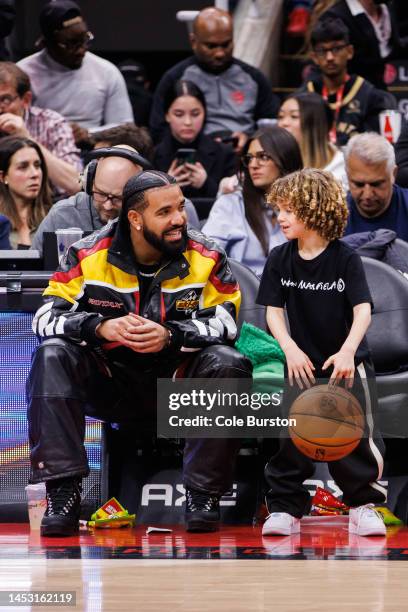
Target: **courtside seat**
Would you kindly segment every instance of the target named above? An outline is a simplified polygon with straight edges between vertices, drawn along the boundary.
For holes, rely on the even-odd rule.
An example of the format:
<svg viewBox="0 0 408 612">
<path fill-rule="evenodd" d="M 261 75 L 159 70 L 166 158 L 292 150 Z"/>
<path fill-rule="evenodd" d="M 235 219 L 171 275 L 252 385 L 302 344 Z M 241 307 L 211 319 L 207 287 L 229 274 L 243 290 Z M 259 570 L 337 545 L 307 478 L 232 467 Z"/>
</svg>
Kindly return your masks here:
<svg viewBox="0 0 408 612">
<path fill-rule="evenodd" d="M 401 411 L 408 408 L 408 281 L 404 276 L 386 264 L 370 258 L 362 258 L 368 283 L 373 299 L 374 307 L 372 315 L 372 320 L 367 336 L 376 372 L 377 389 L 379 401 L 382 433 L 387 434 L 387 423 L 392 424 L 401 421 Z M 395 432 L 395 424 L 391 430 Z M 402 428 L 400 434 L 404 433 Z"/>
<path fill-rule="evenodd" d="M 200 221 L 205 221 L 208 217 L 211 209 L 214 203 L 216 198 L 212 197 L 206 198 L 208 197 L 199 197 L 195 198 L 191 198 L 191 202 L 193 203 L 197 213 Z"/>
<path fill-rule="evenodd" d="M 264 306 L 258 305 L 255 302 L 259 288 L 260 280 L 254 272 L 245 265 L 233 259 L 229 259 L 232 272 L 240 286 L 241 294 L 241 305 L 238 320 L 238 329 L 239 331 L 244 321 L 265 330 L 266 328 L 266 310 Z"/>
</svg>

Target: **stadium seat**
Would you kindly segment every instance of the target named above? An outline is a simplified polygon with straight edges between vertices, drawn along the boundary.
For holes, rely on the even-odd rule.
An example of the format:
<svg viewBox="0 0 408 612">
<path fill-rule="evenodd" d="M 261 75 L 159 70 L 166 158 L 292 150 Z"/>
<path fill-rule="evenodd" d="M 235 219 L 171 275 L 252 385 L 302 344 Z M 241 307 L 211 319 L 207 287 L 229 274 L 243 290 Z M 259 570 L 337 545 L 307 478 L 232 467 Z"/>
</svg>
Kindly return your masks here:
<svg viewBox="0 0 408 612">
<path fill-rule="evenodd" d="M 406 278 L 388 265 L 374 259 L 362 258 L 374 305 L 371 324 L 367 336 L 375 368 L 381 420 L 381 430 L 385 436 L 389 427 L 395 433 L 395 424 L 399 422 L 401 412 L 408 404 L 408 283 Z"/>
<path fill-rule="evenodd" d="M 205 221 L 208 217 L 211 209 L 214 203 L 216 198 L 210 198 L 204 197 L 200 198 L 191 198 L 191 202 L 193 203 L 197 213 L 200 221 Z"/>
<path fill-rule="evenodd" d="M 266 318 L 265 307 L 256 304 L 255 302 L 259 287 L 260 281 L 254 272 L 245 265 L 235 260 L 229 259 L 231 269 L 240 286 L 242 299 L 238 320 L 238 329 L 240 329 L 244 321 L 252 324 L 262 329 L 266 329 Z"/>
</svg>

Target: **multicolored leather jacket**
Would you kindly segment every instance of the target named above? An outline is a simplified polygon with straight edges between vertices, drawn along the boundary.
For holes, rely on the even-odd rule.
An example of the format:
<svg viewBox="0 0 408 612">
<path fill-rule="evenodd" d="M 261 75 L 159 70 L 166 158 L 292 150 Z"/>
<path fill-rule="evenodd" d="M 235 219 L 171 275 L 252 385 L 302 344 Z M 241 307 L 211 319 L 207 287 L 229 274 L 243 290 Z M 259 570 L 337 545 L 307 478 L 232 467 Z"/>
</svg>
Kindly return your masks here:
<svg viewBox="0 0 408 612">
<path fill-rule="evenodd" d="M 186 247 L 182 255 L 166 263 L 157 271 L 143 300 L 143 308 L 140 312 L 140 286 L 137 265 L 129 238 L 123 235 L 119 224 L 115 221 L 76 243 L 66 252 L 58 270 L 53 275 L 43 296 L 50 299 L 37 311 L 33 320 L 33 329 L 39 338 L 61 337 L 84 345 L 99 346 L 115 360 L 128 361 L 137 358 L 145 363 L 152 360 L 145 354 L 135 354 L 132 350 L 117 343 L 108 343 L 97 336 L 95 332 L 97 326 L 105 319 L 123 316 L 131 312 L 165 325 L 172 331 L 172 342 L 169 350 L 178 353 L 179 357 L 208 346 L 218 344 L 231 344 L 235 339 L 237 332 L 236 322 L 241 298 L 239 287 L 231 272 L 225 252 L 212 240 L 194 230 L 188 230 L 188 239 Z M 156 358 L 165 359 L 169 352 L 165 350 L 155 354 Z"/>
</svg>

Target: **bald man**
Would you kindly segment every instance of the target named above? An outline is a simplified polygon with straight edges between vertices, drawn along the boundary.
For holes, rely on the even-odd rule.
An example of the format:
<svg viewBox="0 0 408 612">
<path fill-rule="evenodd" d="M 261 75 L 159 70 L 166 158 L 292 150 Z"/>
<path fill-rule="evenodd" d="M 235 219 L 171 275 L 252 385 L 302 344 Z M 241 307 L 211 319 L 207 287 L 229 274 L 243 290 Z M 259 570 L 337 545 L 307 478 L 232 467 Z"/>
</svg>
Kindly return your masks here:
<svg viewBox="0 0 408 612">
<path fill-rule="evenodd" d="M 49 212 L 39 226 L 33 238 L 31 248 L 39 250 L 41 255 L 43 250 L 43 232 L 54 232 L 58 229 L 63 229 L 73 227 L 79 227 L 85 232 L 92 232 L 101 228 L 110 221 L 118 217 L 122 206 L 122 192 L 125 185 L 130 178 L 150 166 L 150 162 L 141 155 L 132 146 L 120 144 L 110 149 L 117 149 L 117 155 L 104 157 L 98 160 L 90 194 L 82 191 L 53 205 Z M 186 210 L 190 227 L 199 228 L 199 221 L 192 202 L 186 201 Z M 126 157 L 127 152 L 135 154 L 133 160 Z"/>
<path fill-rule="evenodd" d="M 236 151 L 241 151 L 247 139 L 256 129 L 256 123 L 259 119 L 275 117 L 279 106 L 279 100 L 272 92 L 271 87 L 264 75 L 257 69 L 233 57 L 233 24 L 231 15 L 227 12 L 213 7 L 202 9 L 195 19 L 190 41 L 194 55 L 179 63 L 165 73 L 159 83 L 155 92 L 150 120 L 151 133 L 155 142 L 160 140 L 167 126 L 165 119 L 164 101 L 178 79 L 183 79 L 193 81 L 204 93 L 207 109 L 206 122 L 204 128 L 205 133 L 215 137 L 229 137 L 238 140 Z"/>
</svg>

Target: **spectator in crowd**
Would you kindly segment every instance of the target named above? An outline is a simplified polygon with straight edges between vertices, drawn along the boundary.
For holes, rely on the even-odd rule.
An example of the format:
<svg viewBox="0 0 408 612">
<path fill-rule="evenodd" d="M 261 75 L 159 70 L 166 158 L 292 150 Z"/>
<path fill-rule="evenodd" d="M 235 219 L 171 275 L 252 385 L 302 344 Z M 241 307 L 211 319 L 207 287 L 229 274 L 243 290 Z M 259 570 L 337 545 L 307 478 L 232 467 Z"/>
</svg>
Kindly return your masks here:
<svg viewBox="0 0 408 612">
<path fill-rule="evenodd" d="M 83 177 L 83 184 L 84 190 L 75 195 L 54 204 L 50 211 L 39 226 L 32 241 L 32 248 L 43 251 L 43 232 L 54 232 L 58 229 L 73 227 L 79 227 L 85 232 L 90 232 L 100 229 L 109 221 L 116 218 L 119 214 L 122 203 L 122 192 L 125 184 L 134 175 L 141 172 L 147 161 L 132 147 L 125 145 L 113 147 L 118 154 L 104 157 L 90 163 L 85 169 Z"/>
<path fill-rule="evenodd" d="M 389 2 L 385 0 L 339 0 L 321 16 L 342 19 L 350 32 L 350 41 L 354 48 L 354 55 L 351 59 L 349 67 L 351 73 L 360 75 L 376 86 L 385 89 L 384 76 L 385 62 L 393 57 L 403 57 L 402 45 L 406 43 L 400 40 L 392 4 L 388 6 Z"/>
<path fill-rule="evenodd" d="M 9 59 L 9 52 L 7 48 L 5 43 L 5 39 L 11 32 L 13 28 L 15 20 L 16 15 L 15 2 L 14 0 L 0 0 L 0 61 Z"/>
<path fill-rule="evenodd" d="M 236 139 L 236 152 L 241 152 L 246 141 L 256 128 L 256 123 L 259 119 L 275 117 L 279 103 L 264 75 L 257 69 L 233 57 L 233 22 L 229 13 L 213 7 L 201 10 L 193 24 L 193 32 L 190 37 L 194 55 L 177 64 L 164 74 L 155 92 L 150 122 L 152 137 L 158 143 L 166 127 L 164 101 L 177 80 L 182 79 L 191 81 L 201 88 L 205 96 L 207 113 L 204 131 L 213 137 Z"/>
<path fill-rule="evenodd" d="M 29 78 L 17 65 L 11 62 L 0 62 L 0 135 L 11 135 L 34 140 L 41 149 L 47 165 L 49 178 L 58 196 L 76 194 L 79 190 L 79 172 L 81 168 L 79 151 L 76 147 L 70 125 L 60 114 L 52 110 L 32 105 L 32 92 Z"/>
<path fill-rule="evenodd" d="M 6 216 L 11 222 L 12 230 L 10 237 L 12 248 L 30 248 L 32 235 L 48 212 L 52 204 L 48 182 L 47 166 L 40 146 L 35 142 L 29 139 L 11 136 L 0 139 L 0 213 Z"/>
<path fill-rule="evenodd" d="M 92 149 L 111 147 L 118 145 L 125 144 L 130 146 L 137 150 L 140 154 L 151 162 L 153 161 L 153 157 L 154 149 L 152 140 L 148 129 L 144 127 L 139 127 L 132 123 L 128 123 L 101 130 L 93 133 L 90 139 L 90 145 Z"/>
<path fill-rule="evenodd" d="M 397 165 L 398 169 L 396 179 L 396 183 L 401 187 L 408 188 L 408 121 L 403 116 L 402 121 L 401 133 L 395 146 L 396 160 Z"/>
<path fill-rule="evenodd" d="M 84 171 L 83 182 L 84 190 L 69 198 L 56 203 L 40 225 L 33 239 L 32 248 L 43 251 L 43 232 L 54 232 L 58 229 L 73 227 L 79 227 L 85 232 L 92 232 L 101 228 L 108 222 L 118 217 L 122 206 L 122 192 L 125 184 L 133 176 L 150 167 L 150 162 L 130 146 L 122 144 L 114 146 L 111 150 L 102 149 L 93 153 L 94 158 Z M 198 218 L 193 206 L 190 201 L 186 206 L 190 224 L 195 227 L 199 226 Z"/>
<path fill-rule="evenodd" d="M 182 192 L 174 178 L 159 171 L 146 171 L 128 180 L 123 193 L 123 207 L 120 219 L 70 248 L 44 294 L 51 300 L 37 311 L 33 323 L 36 333 L 44 340 L 34 355 L 28 383 L 28 414 L 31 452 L 32 482 L 46 482 L 48 507 L 41 525 L 41 534 L 67 536 L 78 531 L 82 480 L 89 472 L 83 437 L 85 413 L 114 422 L 133 419 L 141 431 L 154 427 L 156 418 L 157 378 L 171 378 L 180 365 L 184 364 L 183 376 L 190 378 L 251 378 L 251 362 L 230 346 L 237 336 L 236 320 L 240 301 L 240 292 L 224 252 L 212 241 L 199 232 L 189 233 Z M 239 447 L 238 439 L 187 439 L 184 449 L 184 482 L 186 490 L 186 524 L 189 531 L 216 531 L 219 521 L 219 500 L 231 483 L 235 455 Z M 195 306 L 186 308 L 179 304 L 194 302 Z M 192 357 L 186 365 L 186 352 Z M 97 252 L 98 267 L 93 261 Z"/>
<path fill-rule="evenodd" d="M 408 189 L 404 189 L 394 183 L 397 169 L 395 161 L 395 152 L 393 146 L 383 137 L 375 133 L 366 133 L 352 137 L 345 149 L 346 166 L 350 189 L 348 197 L 349 215 L 345 235 L 380 229 L 389 229 L 395 231 L 400 238 L 408 242 Z"/>
<path fill-rule="evenodd" d="M 201 197 L 213 197 L 217 194 L 219 182 L 223 177 L 233 175 L 236 169 L 236 158 L 231 146 L 216 142 L 203 132 L 206 114 L 205 98 L 201 90 L 192 81 L 178 80 L 168 92 L 164 101 L 165 117 L 169 126 L 155 150 L 154 159 L 155 167 L 172 175 L 182 189 L 185 196 L 190 198 Z M 193 158 L 189 160 L 178 156 L 178 151 L 183 148 L 192 149 Z"/>
<path fill-rule="evenodd" d="M 0 214 L 0 250 L 7 249 L 11 249 L 9 238 L 11 226 L 9 219 L 3 215 Z"/>
<path fill-rule="evenodd" d="M 153 95 L 150 90 L 150 84 L 146 77 L 145 68 L 143 64 L 132 59 L 128 59 L 118 64 L 118 68 L 123 76 L 125 80 L 129 97 L 131 104 L 135 123 L 139 126 L 149 127 L 149 118 L 153 99 Z"/>
<path fill-rule="evenodd" d="M 215 239 L 226 251 L 227 255 L 243 263 L 252 269 L 257 275 L 261 275 L 269 252 L 272 248 L 286 241 L 273 210 L 266 202 L 266 193 L 277 178 L 302 168 L 302 160 L 299 147 L 294 137 L 287 131 L 277 126 L 261 128 L 246 144 L 241 158 L 242 166 L 242 188 L 218 198 L 211 209 L 209 217 L 202 229 L 203 233 Z"/>
<path fill-rule="evenodd" d="M 315 92 L 320 94 L 328 103 L 334 115 L 334 124 L 331 131 L 331 141 L 340 146 L 345 145 L 350 137 L 356 133 L 367 131 L 379 131 L 379 113 L 385 109 L 396 109 L 396 101 L 392 95 L 382 90 L 377 89 L 362 77 L 348 74 L 348 63 L 353 56 L 354 50 L 350 43 L 348 30 L 341 19 L 326 19 L 318 22 L 311 34 L 312 59 L 320 69 L 320 74 L 305 83 L 303 91 Z"/>
<path fill-rule="evenodd" d="M 118 69 L 110 62 L 95 55 L 87 50 L 93 36 L 83 18 L 79 6 L 71 0 L 57 0 L 46 3 L 40 14 L 40 22 L 43 50 L 21 60 L 18 65 L 29 75 L 37 104 L 43 108 L 51 108 L 65 117 L 71 124 L 76 142 L 86 141 L 90 129 L 133 121 L 132 111 L 124 80 Z"/>
<path fill-rule="evenodd" d="M 332 172 L 335 177 L 345 185 L 347 184 L 343 154 L 329 140 L 329 134 L 333 121 L 333 115 L 327 104 L 320 95 L 313 93 L 296 93 L 291 95 L 283 102 L 278 115 L 278 125 L 286 129 L 293 134 L 299 144 L 302 155 L 304 167 L 309 167 L 321 169 Z"/>
</svg>

